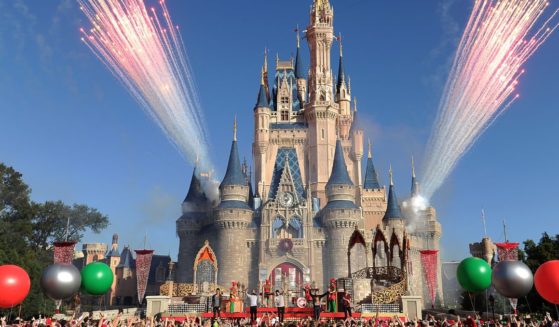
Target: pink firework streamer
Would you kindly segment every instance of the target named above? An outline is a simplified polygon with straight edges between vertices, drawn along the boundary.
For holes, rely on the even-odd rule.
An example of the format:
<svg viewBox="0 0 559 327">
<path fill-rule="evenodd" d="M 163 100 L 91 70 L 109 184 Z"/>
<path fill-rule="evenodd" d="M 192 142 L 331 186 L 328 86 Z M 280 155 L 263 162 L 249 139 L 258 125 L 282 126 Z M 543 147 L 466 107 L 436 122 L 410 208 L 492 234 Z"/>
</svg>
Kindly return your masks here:
<svg viewBox="0 0 559 327">
<path fill-rule="evenodd" d="M 148 281 L 151 264 L 152 258 L 154 251 L 152 250 L 135 250 L 136 256 L 136 269 L 137 287 L 138 299 L 140 304 L 142 303 L 146 290 Z"/>
<path fill-rule="evenodd" d="M 437 272 L 438 260 L 438 250 L 421 250 L 420 254 L 424 277 L 427 285 L 432 306 L 434 308 L 435 301 L 436 297 L 437 285 L 438 276 Z"/>
<path fill-rule="evenodd" d="M 525 72 L 521 67 L 548 38 L 558 25 L 557 18 L 558 8 L 548 10 L 548 0 L 476 0 L 470 17 L 458 47 L 439 107 L 438 113 L 428 145 L 423 175 L 423 195 L 428 199 L 439 188 L 461 158 L 490 124 L 520 96 L 515 91 L 519 77 Z"/>
<path fill-rule="evenodd" d="M 92 26 L 89 30 L 81 29 L 82 40 L 126 88 L 141 106 L 166 134 L 171 141 L 181 152 L 184 156 L 192 162 L 199 159 L 202 165 L 209 166 L 206 132 L 204 127 L 195 85 L 178 26 L 173 24 L 167 7 L 164 1 L 159 1 L 161 14 L 154 8 L 147 9 L 143 0 L 78 0 L 80 7 Z"/>
</svg>

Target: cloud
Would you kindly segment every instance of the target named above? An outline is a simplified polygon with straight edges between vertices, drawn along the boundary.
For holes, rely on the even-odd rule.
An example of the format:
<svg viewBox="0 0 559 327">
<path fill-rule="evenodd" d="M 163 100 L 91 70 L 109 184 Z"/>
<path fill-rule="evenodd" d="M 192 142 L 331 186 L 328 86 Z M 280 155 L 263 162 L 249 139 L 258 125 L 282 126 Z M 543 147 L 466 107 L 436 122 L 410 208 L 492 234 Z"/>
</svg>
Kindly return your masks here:
<svg viewBox="0 0 559 327">
<path fill-rule="evenodd" d="M 423 78 L 422 80 L 424 84 L 438 90 L 442 90 L 445 84 L 447 76 L 453 60 L 455 51 L 459 42 L 461 29 L 460 25 L 451 12 L 452 8 L 456 4 L 457 0 L 444 0 L 439 2 L 437 9 L 437 13 L 439 17 L 442 30 L 442 35 L 438 44 L 430 52 L 428 58 L 429 62 L 438 62 L 439 64 L 435 66 L 433 73 Z"/>
<path fill-rule="evenodd" d="M 144 216 L 142 222 L 146 224 L 155 225 L 164 222 L 169 222 L 169 220 L 174 220 L 178 218 L 180 214 L 180 200 L 170 193 L 158 186 L 154 186 L 149 192 L 147 200 L 142 204 L 141 209 Z"/>
</svg>

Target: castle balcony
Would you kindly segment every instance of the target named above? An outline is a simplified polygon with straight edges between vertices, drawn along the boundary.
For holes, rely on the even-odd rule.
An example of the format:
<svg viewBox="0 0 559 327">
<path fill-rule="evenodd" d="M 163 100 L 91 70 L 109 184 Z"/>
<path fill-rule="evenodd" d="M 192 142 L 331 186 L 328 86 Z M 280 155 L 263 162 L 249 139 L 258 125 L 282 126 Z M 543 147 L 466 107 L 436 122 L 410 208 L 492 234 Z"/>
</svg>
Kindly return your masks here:
<svg viewBox="0 0 559 327">
<path fill-rule="evenodd" d="M 291 240 L 294 249 L 297 248 L 301 248 L 306 247 L 306 243 L 304 238 L 293 238 L 289 239 Z M 284 239 L 275 238 L 271 238 L 273 239 L 269 239 L 268 243 L 270 248 L 278 248 L 280 244 L 280 242 Z"/>
</svg>

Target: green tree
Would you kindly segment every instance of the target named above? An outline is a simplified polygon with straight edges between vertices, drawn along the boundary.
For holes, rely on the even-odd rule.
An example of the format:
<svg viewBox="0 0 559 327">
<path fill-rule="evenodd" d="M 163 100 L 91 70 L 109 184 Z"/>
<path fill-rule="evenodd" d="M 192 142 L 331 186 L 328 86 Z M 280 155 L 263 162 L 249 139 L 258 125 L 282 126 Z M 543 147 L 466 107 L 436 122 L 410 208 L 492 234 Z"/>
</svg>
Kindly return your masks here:
<svg viewBox="0 0 559 327">
<path fill-rule="evenodd" d="M 30 198 L 31 190 L 24 182 L 21 174 L 12 168 L 0 163 L 0 236 L 0 265 L 7 264 L 14 264 L 20 266 L 28 272 L 32 283 L 29 295 L 21 305 L 13 309 L 13 313 L 26 317 L 36 316 L 41 313 L 46 314 L 52 313 L 54 306 L 53 301 L 45 297 L 40 289 L 39 282 L 42 270 L 53 261 L 52 242 L 56 240 L 64 239 L 80 241 L 84 233 L 89 230 L 98 233 L 108 226 L 108 218 L 95 209 L 80 204 L 66 205 L 60 201 L 40 203 L 33 202 Z M 7 314 L 8 310 L 0 311 L 0 313 Z M 66 233 L 68 220 L 68 232 Z"/>
<path fill-rule="evenodd" d="M 546 232 L 544 232 L 538 243 L 537 243 L 530 239 L 523 242 L 524 246 L 524 250 L 519 253 L 520 260 L 524 261 L 534 273 L 540 265 L 550 260 L 555 260 L 559 259 L 559 235 L 551 236 Z M 540 297 L 534 287 L 525 299 L 519 299 L 518 309 L 528 312 L 530 311 L 547 312 L 555 313 L 555 307 Z"/>
</svg>

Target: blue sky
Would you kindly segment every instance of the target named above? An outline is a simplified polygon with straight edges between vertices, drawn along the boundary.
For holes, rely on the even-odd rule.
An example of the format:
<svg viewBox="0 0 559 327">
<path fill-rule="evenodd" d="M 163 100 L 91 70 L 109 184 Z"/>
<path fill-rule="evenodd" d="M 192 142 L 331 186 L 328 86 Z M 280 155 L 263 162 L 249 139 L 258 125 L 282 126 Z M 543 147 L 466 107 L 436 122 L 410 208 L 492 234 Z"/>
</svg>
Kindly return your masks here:
<svg viewBox="0 0 559 327">
<path fill-rule="evenodd" d="M 68 203 L 85 203 L 110 216 L 111 226 L 100 235 L 85 235 L 86 242 L 110 242 L 111 233 L 118 233 L 122 243 L 136 247 L 142 245 L 144 232 L 148 232 L 149 243 L 161 254 L 170 253 L 176 259 L 178 244 L 174 225 L 190 179 L 192 168 L 105 68 L 80 41 L 79 27 L 87 25 L 75 1 L 0 0 L 0 160 L 20 171 L 33 190 L 32 199 L 39 201 L 60 199 Z M 343 34 L 345 69 L 351 76 L 353 93 L 359 100 L 360 117 L 364 120 L 367 135 L 373 138 L 375 163 L 385 184 L 389 162 L 393 165 L 395 182 L 400 198 L 408 194 L 410 185 L 409 158 L 413 153 L 420 164 L 456 43 L 469 13 L 471 0 L 405 1 L 332 0 L 335 10 L 335 30 Z M 558 94 L 559 80 L 559 35 L 554 34 L 525 66 L 526 70 L 519 87 L 521 98 L 479 139 L 432 201 L 443 225 L 443 258 L 459 260 L 467 255 L 468 243 L 483 237 L 480 209 L 485 208 L 489 235 L 499 241 L 503 241 L 502 218 L 507 220 L 509 238 L 516 241 L 538 237 L 543 232 L 558 233 L 558 175 L 559 149 L 556 145 L 559 126 Z M 222 176 L 229 152 L 233 115 L 238 114 L 240 156 L 251 157 L 252 108 L 256 100 L 263 49 L 267 46 L 272 57 L 288 58 L 295 50 L 294 26 L 307 26 L 310 0 L 258 1 L 193 1 L 167 0 L 173 19 L 181 28 L 196 78 L 218 174 Z M 304 44 L 304 60 L 308 63 L 307 48 Z"/>
</svg>

